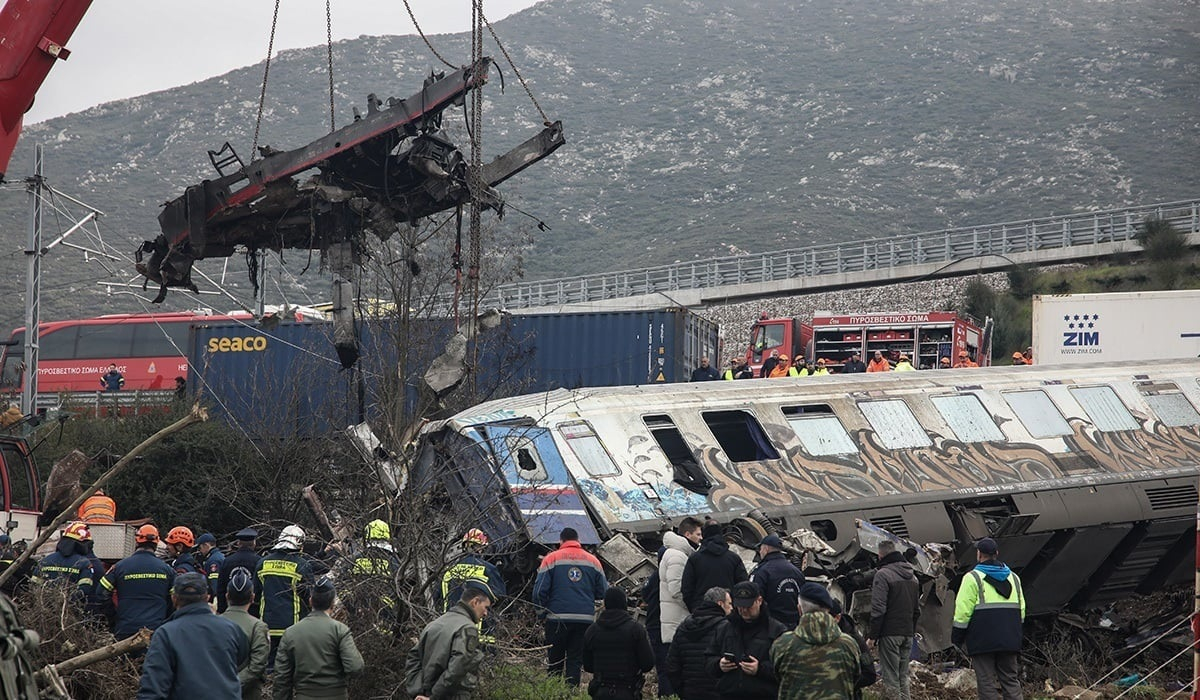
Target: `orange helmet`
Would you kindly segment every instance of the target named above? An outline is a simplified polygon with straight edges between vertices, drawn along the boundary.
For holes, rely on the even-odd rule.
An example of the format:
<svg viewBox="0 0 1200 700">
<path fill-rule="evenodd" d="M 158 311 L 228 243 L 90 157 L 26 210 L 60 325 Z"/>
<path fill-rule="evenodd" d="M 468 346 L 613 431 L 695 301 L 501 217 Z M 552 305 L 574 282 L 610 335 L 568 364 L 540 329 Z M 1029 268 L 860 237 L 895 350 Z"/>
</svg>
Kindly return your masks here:
<svg viewBox="0 0 1200 700">
<path fill-rule="evenodd" d="M 188 527 L 178 526 L 171 529 L 165 539 L 166 544 L 181 544 L 188 548 L 194 547 L 194 537 L 192 532 Z"/>
<path fill-rule="evenodd" d="M 463 544 L 473 544 L 481 546 L 487 546 L 489 539 L 487 535 L 481 530 L 477 528 L 472 528 L 465 533 L 463 537 Z"/>
<path fill-rule="evenodd" d="M 92 540 L 92 536 L 86 524 L 82 522 L 74 522 L 67 526 L 63 532 L 63 537 L 67 537 L 83 542 Z"/>
<path fill-rule="evenodd" d="M 135 539 L 136 543 L 153 543 L 159 541 L 159 531 L 154 525 L 146 524 L 136 530 Z"/>
</svg>

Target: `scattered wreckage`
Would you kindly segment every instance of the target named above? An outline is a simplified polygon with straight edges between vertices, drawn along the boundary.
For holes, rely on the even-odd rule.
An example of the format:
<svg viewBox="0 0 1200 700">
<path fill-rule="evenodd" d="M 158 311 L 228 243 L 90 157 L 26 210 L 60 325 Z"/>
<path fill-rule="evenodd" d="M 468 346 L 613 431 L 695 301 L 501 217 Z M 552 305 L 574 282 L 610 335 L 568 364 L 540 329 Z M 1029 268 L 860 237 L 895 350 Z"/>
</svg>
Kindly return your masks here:
<svg viewBox="0 0 1200 700">
<path fill-rule="evenodd" d="M 971 542 L 988 535 L 999 541 L 1004 560 L 1023 576 L 1030 615 L 1087 610 L 1191 580 L 1200 459 L 1200 360 L 1077 366 L 1042 366 L 764 380 L 755 383 L 725 382 L 562 390 L 489 402 L 421 428 L 406 475 L 391 480 L 421 492 L 444 492 L 451 507 L 472 510 L 504 554 L 503 566 L 514 576 L 528 576 L 564 526 L 574 527 L 585 545 L 595 546 L 620 582 L 632 588 L 649 574 L 661 531 L 687 516 L 709 516 L 727 525 L 731 540 L 751 547 L 767 531 L 787 536 L 792 549 L 806 552 L 809 573 L 826 576 L 840 596 L 858 610 L 879 537 L 897 537 L 916 558 L 924 582 L 922 632 L 927 649 L 946 647 L 953 605 L 948 581 L 974 562 Z"/>
</svg>

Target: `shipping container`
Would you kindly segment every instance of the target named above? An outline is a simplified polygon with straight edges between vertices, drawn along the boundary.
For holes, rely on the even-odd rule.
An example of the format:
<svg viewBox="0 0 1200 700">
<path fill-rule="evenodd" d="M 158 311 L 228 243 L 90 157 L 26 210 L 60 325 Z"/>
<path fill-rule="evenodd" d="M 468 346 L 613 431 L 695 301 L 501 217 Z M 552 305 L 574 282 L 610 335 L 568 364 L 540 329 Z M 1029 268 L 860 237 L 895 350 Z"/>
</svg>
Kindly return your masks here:
<svg viewBox="0 0 1200 700">
<path fill-rule="evenodd" d="M 1184 290 L 1054 295 L 1034 295 L 1032 308 L 1034 361 L 1038 364 L 1068 364 L 1088 362 L 1190 358 L 1200 356 L 1200 290 Z"/>
<path fill-rule="evenodd" d="M 410 412 L 416 403 L 421 376 L 455 330 L 450 320 L 420 320 L 403 328 L 397 320 L 374 320 L 360 323 L 360 359 L 353 370 L 342 370 L 333 346 L 331 323 L 284 323 L 269 330 L 238 323 L 198 324 L 193 330 L 190 355 L 189 391 L 210 407 L 214 415 L 226 417 L 254 435 L 321 435 L 378 417 L 400 402 Z M 687 381 L 703 355 L 718 359 L 718 325 L 684 309 L 644 311 L 506 315 L 498 328 L 484 332 L 466 354 L 474 369 L 474 391 L 487 399 L 555 389 Z"/>
</svg>

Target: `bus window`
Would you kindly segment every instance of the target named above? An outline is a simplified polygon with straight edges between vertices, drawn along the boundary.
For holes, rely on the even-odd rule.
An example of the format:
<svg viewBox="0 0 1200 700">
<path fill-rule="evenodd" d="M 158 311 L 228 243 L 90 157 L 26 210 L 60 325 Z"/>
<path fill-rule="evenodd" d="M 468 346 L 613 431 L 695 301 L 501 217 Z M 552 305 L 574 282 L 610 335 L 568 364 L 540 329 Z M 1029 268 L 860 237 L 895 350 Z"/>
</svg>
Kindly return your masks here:
<svg viewBox="0 0 1200 700">
<path fill-rule="evenodd" d="M 78 351 L 76 357 L 81 358 L 112 359 L 129 357 L 131 353 L 134 325 L 126 324 L 90 324 L 79 327 Z"/>
<path fill-rule="evenodd" d="M 0 442 L 0 455 L 3 459 L 3 468 L 7 475 L 11 498 L 10 507 L 28 510 L 32 510 L 36 501 L 26 461 L 22 452 L 14 444 Z M 0 494 L 0 504 L 4 503 Z"/>
<path fill-rule="evenodd" d="M 22 378 L 22 368 L 24 356 L 23 345 L 23 332 L 16 332 L 12 334 L 11 344 L 4 346 L 2 365 L 0 365 L 0 388 L 14 388 L 20 386 Z"/>
<path fill-rule="evenodd" d="M 731 461 L 736 463 L 779 459 L 779 455 L 757 420 L 749 412 L 738 410 L 702 412 L 702 417 L 712 432 L 716 440 Z"/>
<path fill-rule="evenodd" d="M 140 323 L 133 327 L 133 357 L 157 357 L 186 355 L 189 338 L 190 323 L 169 322 L 155 323 Z"/>
<path fill-rule="evenodd" d="M 76 343 L 79 327 L 71 326 L 48 332 L 43 332 L 39 339 L 39 345 L 38 356 L 40 360 L 67 360 L 76 358 Z"/>
<path fill-rule="evenodd" d="M 668 415 L 646 415 L 643 420 L 658 445 L 672 465 L 674 472 L 674 481 L 686 489 L 703 495 L 708 493 L 713 485 L 695 458 L 679 430 Z"/>
</svg>

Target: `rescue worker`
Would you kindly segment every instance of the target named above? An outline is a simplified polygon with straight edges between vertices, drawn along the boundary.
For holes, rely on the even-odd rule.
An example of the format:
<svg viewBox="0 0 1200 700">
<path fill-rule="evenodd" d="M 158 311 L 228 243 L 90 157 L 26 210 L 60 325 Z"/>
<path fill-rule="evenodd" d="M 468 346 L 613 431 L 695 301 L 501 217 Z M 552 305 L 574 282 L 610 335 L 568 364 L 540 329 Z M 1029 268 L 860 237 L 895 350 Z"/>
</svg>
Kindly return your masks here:
<svg viewBox="0 0 1200 700">
<path fill-rule="evenodd" d="M 545 556 L 540 564 L 533 588 L 533 600 L 545 613 L 545 635 L 549 673 L 563 675 L 570 686 L 578 688 L 581 673 L 583 636 L 594 618 L 595 600 L 602 600 L 608 586 L 602 565 L 596 557 L 582 548 L 577 531 L 567 526 L 560 533 L 560 545 L 558 549 Z"/>
<path fill-rule="evenodd" d="M 978 364 L 971 360 L 969 354 L 966 350 L 960 350 L 957 356 L 958 358 L 954 365 L 954 368 L 977 368 Z"/>
<path fill-rule="evenodd" d="M 94 541 L 89 527 L 86 532 L 82 539 L 83 553 L 91 565 L 91 578 L 93 583 L 86 607 L 87 612 L 98 617 L 103 614 L 103 603 L 102 590 L 99 584 L 108 569 L 101 559 L 94 554 Z"/>
<path fill-rule="evenodd" d="M 951 642 L 963 648 L 971 660 L 977 679 L 979 700 L 1021 700 L 1022 694 L 1019 672 L 1019 662 L 1026 605 L 1020 578 L 998 559 L 998 544 L 988 536 L 976 542 L 977 566 L 964 576 L 957 592 Z"/>
<path fill-rule="evenodd" d="M 794 629 L 799 620 L 799 612 L 797 606 L 797 598 L 800 588 L 805 582 L 805 577 L 802 571 L 789 560 L 783 550 L 783 543 L 778 535 L 768 535 L 759 542 L 758 551 L 761 560 L 750 575 L 750 581 L 756 585 L 768 609 L 770 616 L 784 624 L 787 629 Z"/>
<path fill-rule="evenodd" d="M 218 603 L 218 612 L 224 612 L 227 607 L 227 589 L 231 574 L 239 568 L 247 571 L 254 583 L 254 602 L 249 609 L 250 615 L 259 616 L 259 601 L 261 597 L 261 584 L 257 575 L 258 568 L 262 558 L 255 551 L 258 532 L 252 528 L 245 528 L 235 534 L 236 548 L 222 563 L 217 585 Z"/>
<path fill-rule="evenodd" d="M 1026 364 L 1024 356 L 1020 351 L 1015 351 L 1012 353 L 1011 364 L 1014 366 L 1025 366 Z"/>
<path fill-rule="evenodd" d="M 228 587 L 228 609 L 220 616 L 237 624 L 247 639 L 249 647 L 249 654 L 245 663 L 238 668 L 238 678 L 241 685 L 241 700 L 262 700 L 262 687 L 266 679 L 266 669 L 270 648 L 267 625 L 249 613 L 249 609 L 254 600 L 255 594 L 254 576 L 243 568 L 239 568 L 231 577 Z"/>
<path fill-rule="evenodd" d="M 798 376 L 798 373 L 792 365 L 789 356 L 785 354 L 779 354 L 777 362 L 769 373 L 768 378 L 780 378 L 790 376 Z"/>
<path fill-rule="evenodd" d="M 471 580 L 479 581 L 487 585 L 495 602 L 507 594 L 505 583 L 497 567 L 484 559 L 480 553 L 489 545 L 489 537 L 479 528 L 472 528 L 465 533 L 462 540 L 463 556 L 442 575 L 440 595 L 443 602 L 443 611 L 447 611 L 461 598 L 464 582 Z M 480 641 L 486 645 L 495 645 L 495 615 L 493 614 L 480 621 L 479 634 Z"/>
<path fill-rule="evenodd" d="M 286 629 L 307 615 L 309 594 L 314 580 L 312 563 L 301 553 L 305 532 L 297 525 L 289 525 L 282 530 L 276 543 L 269 554 L 260 561 L 257 571 L 261 593 L 259 608 L 260 618 L 268 625 L 271 647 L 267 668 L 272 670 L 280 641 Z"/>
<path fill-rule="evenodd" d="M 478 684 L 478 671 L 484 657 L 477 636 L 477 624 L 487 615 L 494 598 L 486 585 L 473 579 L 464 583 L 462 597 L 451 609 L 425 627 L 421 633 L 417 644 L 409 652 L 405 669 L 405 690 L 416 700 L 466 700 Z"/>
<path fill-rule="evenodd" d="M 383 629 L 390 633 L 398 619 L 398 613 L 395 596 L 395 580 L 399 570 L 399 563 L 390 540 L 390 527 L 385 521 L 377 519 L 367 524 L 364 530 L 364 548 L 351 562 L 349 572 L 354 582 L 344 596 L 347 606 L 361 616 L 370 613 L 386 623 Z"/>
<path fill-rule="evenodd" d="M 886 358 L 884 358 L 882 352 L 878 350 L 876 350 L 872 359 L 868 365 L 866 370 L 868 373 L 892 371 L 892 367 Z"/>
<path fill-rule="evenodd" d="M 772 350 L 768 358 L 762 363 L 760 370 L 759 378 L 769 378 L 772 372 L 781 361 L 779 350 Z"/>
<path fill-rule="evenodd" d="M 356 646 L 350 630 L 345 624 L 329 617 L 328 612 L 335 600 L 336 592 L 332 581 L 327 577 L 322 577 L 313 586 L 310 598 L 312 612 L 285 631 L 278 648 L 273 685 L 273 700 L 348 700 L 348 677 L 363 670 L 364 661 Z"/>
<path fill-rule="evenodd" d="M 221 570 L 225 557 L 217 545 L 215 536 L 211 533 L 203 533 L 196 541 L 200 554 L 200 559 L 197 566 L 209 582 L 210 594 L 215 601 L 217 597 L 217 587 Z"/>
<path fill-rule="evenodd" d="M 91 535 L 84 523 L 74 522 L 65 528 L 56 544 L 55 551 L 41 560 L 36 569 L 35 580 L 42 582 L 62 580 L 75 587 L 78 603 L 83 606 L 89 601 L 95 581 L 92 577 L 92 566 L 86 555 L 86 549 L 82 541 Z"/>
<path fill-rule="evenodd" d="M 99 382 L 102 390 L 107 392 L 118 391 L 124 387 L 125 383 L 124 377 L 114 364 L 110 364 L 107 372 L 100 378 Z"/>
<path fill-rule="evenodd" d="M 1029 345 L 1023 354 L 1023 356 L 1026 365 L 1034 366 L 1033 351 L 1033 347 Z"/>
<path fill-rule="evenodd" d="M 115 501 L 106 495 L 102 489 L 97 489 L 95 493 L 81 504 L 77 512 L 77 519 L 87 523 L 115 523 L 117 511 Z"/>
<path fill-rule="evenodd" d="M 99 582 L 104 610 L 114 621 L 113 633 L 118 640 L 130 637 L 142 628 L 154 630 L 164 623 L 171 611 L 171 592 L 175 578 L 175 570 L 155 555 L 160 533 L 154 525 L 147 524 L 140 527 L 135 534 L 135 550 L 133 554 L 115 564 Z"/>
<path fill-rule="evenodd" d="M 9 568 L 24 551 L 25 545 L 24 540 L 13 544 L 8 534 L 0 534 L 0 573 Z M 0 591 L 7 595 L 11 596 L 32 577 L 35 565 L 35 561 L 31 558 L 27 558 L 21 565 L 19 570 L 6 581 Z"/>
<path fill-rule="evenodd" d="M 734 360 L 734 366 L 733 379 L 737 380 L 754 378 L 754 374 L 744 357 L 739 357 Z"/>
<path fill-rule="evenodd" d="M 815 370 L 811 372 L 813 376 L 828 376 L 830 373 L 826 366 L 826 360 L 823 358 L 818 358 Z"/>
<path fill-rule="evenodd" d="M 939 369 L 951 369 L 952 367 L 951 361 L 949 357 L 943 356 L 939 358 Z"/>
<path fill-rule="evenodd" d="M 907 354 L 901 353 L 893 371 L 915 371 L 915 369 L 911 363 Z"/>
<path fill-rule="evenodd" d="M 190 573 L 201 573 L 200 568 L 192 556 L 190 551 L 194 544 L 194 537 L 192 532 L 188 527 L 178 526 L 171 529 L 164 540 L 171 558 L 170 564 L 177 574 Z"/>
</svg>

